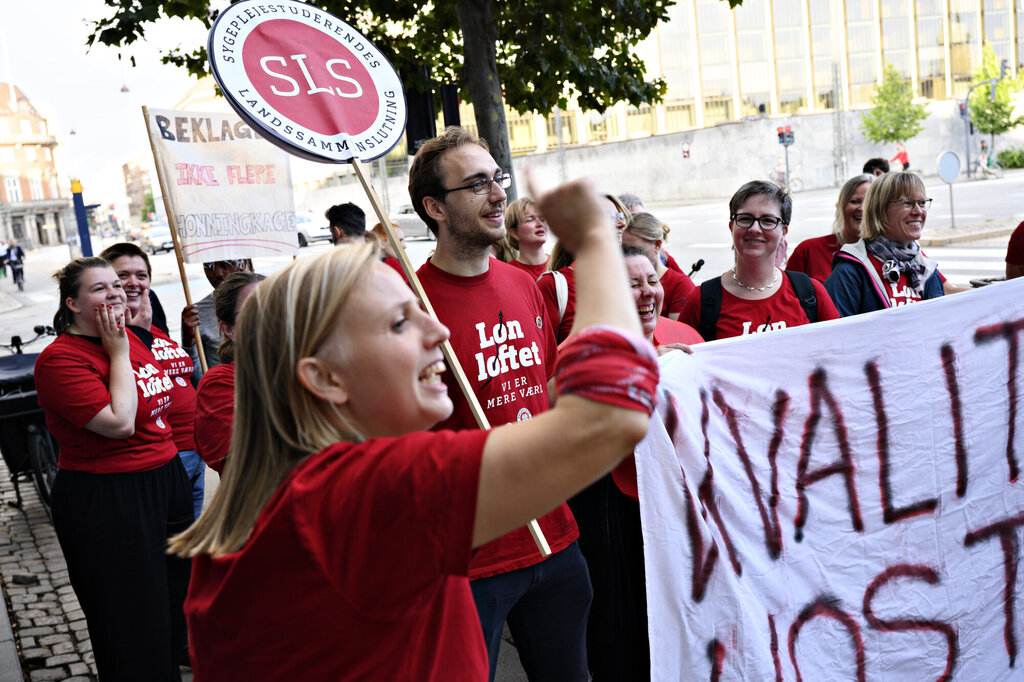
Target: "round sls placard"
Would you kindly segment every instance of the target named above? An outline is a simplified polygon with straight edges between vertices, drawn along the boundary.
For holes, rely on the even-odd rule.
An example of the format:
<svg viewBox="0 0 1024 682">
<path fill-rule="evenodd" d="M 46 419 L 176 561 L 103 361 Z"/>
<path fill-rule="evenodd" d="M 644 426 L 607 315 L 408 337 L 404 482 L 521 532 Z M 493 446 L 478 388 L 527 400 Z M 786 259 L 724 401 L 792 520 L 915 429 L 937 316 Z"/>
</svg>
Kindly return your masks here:
<svg viewBox="0 0 1024 682">
<path fill-rule="evenodd" d="M 957 154 L 951 151 L 945 151 L 940 154 L 938 161 L 938 167 L 940 178 L 947 183 L 951 183 L 956 180 L 960 172 L 961 166 L 961 162 Z"/>
<path fill-rule="evenodd" d="M 293 0 L 276 0 L 272 3 L 247 0 L 230 5 L 218 17 L 209 34 L 208 57 L 214 78 L 237 113 L 274 143 L 292 153 L 315 161 L 344 162 L 356 158 L 367 162 L 384 155 L 396 145 L 404 132 L 407 110 L 400 78 L 391 63 L 361 34 L 346 23 L 317 7 Z"/>
</svg>

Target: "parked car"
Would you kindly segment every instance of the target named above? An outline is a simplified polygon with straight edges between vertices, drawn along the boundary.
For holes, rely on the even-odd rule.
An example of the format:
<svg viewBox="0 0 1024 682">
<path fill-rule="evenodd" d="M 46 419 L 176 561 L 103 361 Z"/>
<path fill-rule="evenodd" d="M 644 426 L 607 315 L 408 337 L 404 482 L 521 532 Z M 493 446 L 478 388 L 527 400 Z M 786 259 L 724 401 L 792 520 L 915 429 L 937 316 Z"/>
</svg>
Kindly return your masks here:
<svg viewBox="0 0 1024 682">
<path fill-rule="evenodd" d="M 319 228 L 315 218 L 309 215 L 303 214 L 296 214 L 296 224 L 298 247 L 306 247 L 309 243 L 317 241 L 331 241 L 331 233 L 328 225 L 324 224 Z"/>
<path fill-rule="evenodd" d="M 169 225 L 165 223 L 154 222 L 149 227 L 142 236 L 142 245 L 145 250 L 154 255 L 161 252 L 174 250 L 174 244 Z"/>
<path fill-rule="evenodd" d="M 427 239 L 434 240 L 436 238 L 426 225 L 419 217 L 411 204 L 405 204 L 398 207 L 389 217 L 392 222 L 402 228 L 406 239 Z"/>
</svg>

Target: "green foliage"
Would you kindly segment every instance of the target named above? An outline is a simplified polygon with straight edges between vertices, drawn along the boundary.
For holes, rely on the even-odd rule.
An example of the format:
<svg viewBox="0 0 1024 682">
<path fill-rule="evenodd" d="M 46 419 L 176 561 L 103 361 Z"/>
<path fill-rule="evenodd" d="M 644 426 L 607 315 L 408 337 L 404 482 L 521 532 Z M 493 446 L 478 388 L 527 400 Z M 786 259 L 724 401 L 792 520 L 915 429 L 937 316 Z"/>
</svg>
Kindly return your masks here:
<svg viewBox="0 0 1024 682">
<path fill-rule="evenodd" d="M 893 64 L 887 62 L 884 69 L 882 83 L 876 84 L 872 99 L 873 108 L 862 116 L 860 128 L 868 140 L 877 144 L 889 144 L 897 142 L 904 142 L 917 135 L 923 128 L 921 122 L 929 116 L 924 105 L 914 104 L 911 84 L 905 80 Z"/>
<path fill-rule="evenodd" d="M 154 198 L 152 192 L 147 191 L 144 195 L 141 222 L 150 222 L 150 215 L 156 215 L 156 210 Z"/>
<path fill-rule="evenodd" d="M 997 154 L 997 159 L 1004 168 L 1024 168 L 1024 148 L 1020 147 L 1014 147 L 999 151 Z"/>
<path fill-rule="evenodd" d="M 548 113 L 557 105 L 565 109 L 569 96 L 576 95 L 584 109 L 603 110 L 621 100 L 634 105 L 661 100 L 667 88 L 662 80 L 647 81 L 643 63 L 632 52 L 632 48 L 653 30 L 675 0 L 626 0 L 565 3 L 560 0 L 520 0 L 510 3 L 491 0 L 497 35 L 497 65 L 505 101 L 513 110 Z M 426 86 L 420 65 L 430 65 L 435 82 L 465 83 L 465 70 L 483 66 L 463 62 L 462 35 L 456 11 L 457 3 L 478 4 L 467 0 L 436 2 L 429 0 L 328 0 L 315 3 L 356 27 L 381 49 L 401 73 L 407 86 Z M 196 18 L 211 26 L 211 0 L 161 0 L 143 3 L 137 0 L 105 0 L 105 4 L 115 10 L 112 16 L 92 21 L 92 32 L 86 44 L 91 48 L 95 43 L 121 48 L 145 37 L 147 26 L 169 17 Z M 186 68 L 196 76 L 207 74 L 205 46 L 185 47 L 166 52 L 161 61 Z"/>
<path fill-rule="evenodd" d="M 995 99 L 992 98 L 992 88 L 988 86 L 980 86 L 972 92 L 969 101 L 971 118 L 975 126 L 981 133 L 993 135 L 1005 133 L 1024 122 L 1024 116 L 1013 117 L 1013 106 L 1010 96 L 1024 86 L 1024 71 L 1019 71 L 1015 78 L 1006 78 L 995 84 Z M 991 45 L 986 42 L 984 46 L 981 67 L 973 74 L 972 85 L 988 80 L 1000 77 L 1000 63 Z"/>
</svg>

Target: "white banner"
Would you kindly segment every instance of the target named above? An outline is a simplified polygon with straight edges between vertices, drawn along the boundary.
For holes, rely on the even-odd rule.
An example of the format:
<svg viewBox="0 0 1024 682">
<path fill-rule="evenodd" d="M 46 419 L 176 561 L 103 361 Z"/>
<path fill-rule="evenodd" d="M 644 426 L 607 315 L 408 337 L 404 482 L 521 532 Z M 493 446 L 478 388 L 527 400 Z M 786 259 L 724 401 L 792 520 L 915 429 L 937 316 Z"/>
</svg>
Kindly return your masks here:
<svg viewBox="0 0 1024 682">
<path fill-rule="evenodd" d="M 157 172 L 161 174 L 180 239 L 185 262 L 194 263 L 257 257 L 291 255 L 297 253 L 296 221 L 288 154 L 261 138 L 235 114 L 194 112 L 149 109 L 149 130 L 154 150 Z"/>
<path fill-rule="evenodd" d="M 694 356 L 674 353 L 663 358 L 659 413 L 637 454 L 647 578 L 653 680 L 1024 680 L 1024 617 L 1020 541 L 1024 517 L 1024 453 L 1021 352 L 1024 332 L 1024 278 L 893 310 L 695 347 Z"/>
</svg>

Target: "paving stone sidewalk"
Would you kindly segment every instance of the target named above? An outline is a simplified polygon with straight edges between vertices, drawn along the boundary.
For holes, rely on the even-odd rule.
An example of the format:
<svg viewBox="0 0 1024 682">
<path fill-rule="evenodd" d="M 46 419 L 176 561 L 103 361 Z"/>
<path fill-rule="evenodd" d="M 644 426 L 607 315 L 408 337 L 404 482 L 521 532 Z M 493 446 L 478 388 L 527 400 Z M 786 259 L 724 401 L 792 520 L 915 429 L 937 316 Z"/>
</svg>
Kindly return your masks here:
<svg viewBox="0 0 1024 682">
<path fill-rule="evenodd" d="M 30 480 L 20 483 L 24 506 L 20 510 L 8 504 L 17 500 L 6 464 L 0 461 L 0 577 L 15 642 L 20 653 L 24 680 L 65 680 L 72 682 L 96 681 L 96 671 L 85 619 L 69 581 L 67 569 L 52 524 Z"/>
</svg>

